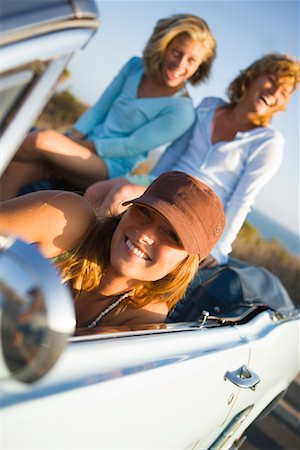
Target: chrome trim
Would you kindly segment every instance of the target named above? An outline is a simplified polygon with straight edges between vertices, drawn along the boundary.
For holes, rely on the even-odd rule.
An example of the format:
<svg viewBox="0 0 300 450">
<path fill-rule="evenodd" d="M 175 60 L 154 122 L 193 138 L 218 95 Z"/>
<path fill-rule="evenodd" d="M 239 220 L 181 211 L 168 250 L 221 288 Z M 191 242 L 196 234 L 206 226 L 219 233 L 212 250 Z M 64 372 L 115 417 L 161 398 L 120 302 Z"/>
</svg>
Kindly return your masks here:
<svg viewBox="0 0 300 450">
<path fill-rule="evenodd" d="M 241 388 L 255 390 L 255 389 L 257 385 L 261 380 L 259 376 L 254 372 L 246 365 L 243 365 L 243 366 L 234 371 L 227 371 L 224 376 L 224 379 L 229 381 L 233 383 L 235 385 Z"/>
<path fill-rule="evenodd" d="M 33 78 L 34 74 L 33 70 L 27 69 L 23 70 L 23 71 L 8 75 L 1 78 L 0 79 L 0 92 L 2 92 L 8 89 L 12 88 L 16 86 L 22 86 L 28 84 Z"/>
<path fill-rule="evenodd" d="M 224 448 L 230 448 L 224 445 L 227 444 L 236 432 L 246 419 L 252 410 L 254 406 L 253 404 L 242 411 L 234 416 L 234 417 L 211 446 L 210 446 L 208 450 L 221 450 Z M 240 447 L 233 447 L 231 445 L 230 450 L 234 450 Z M 239 446 L 244 442 L 245 441 L 241 441 Z"/>
<path fill-rule="evenodd" d="M 38 61 L 47 62 L 65 54 L 70 54 L 84 47 L 89 41 L 92 35 L 92 31 L 87 29 L 67 29 L 48 35 L 37 37 L 5 46 L 1 50 L 1 63 L 0 72 L 2 73 L 12 70 L 16 71 L 18 67 Z"/>
<path fill-rule="evenodd" d="M 88 341 L 109 340 L 117 338 L 146 336 L 173 333 L 190 332 L 201 331 L 202 329 L 197 322 L 181 322 L 179 323 L 170 323 L 152 324 L 132 326 L 119 326 L 115 328 L 109 327 L 101 327 L 93 329 L 77 329 L 75 335 L 69 338 L 69 342 L 83 342 Z M 204 328 L 205 330 L 215 328 L 219 328 L 219 324 L 215 323 L 206 323 Z"/>
<path fill-rule="evenodd" d="M 12 378 L 25 383 L 31 383 L 43 377 L 53 367 L 66 345 L 66 338 L 74 332 L 76 321 L 71 293 L 67 287 L 62 284 L 53 266 L 40 253 L 36 247 L 11 236 L 2 235 L 0 253 L 0 331 L 1 335 L 0 346 L 0 356 L 1 378 Z"/>
<path fill-rule="evenodd" d="M 54 32 L 61 31 L 68 29 L 78 29 L 82 28 L 94 30 L 96 31 L 98 28 L 100 23 L 98 19 L 90 18 L 86 18 L 84 19 L 77 19 L 62 21 L 56 23 L 52 23 L 52 22 L 31 27 L 27 29 L 22 29 L 6 35 L 3 33 L 1 37 L 1 47 L 5 45 L 10 44 L 14 42 L 24 40 L 38 36 Z"/>
<path fill-rule="evenodd" d="M 2 136 L 0 141 L 1 147 L 1 160 L 0 177 L 9 163 L 16 149 L 21 144 L 25 134 L 38 116 L 52 94 L 52 90 L 60 75 L 68 62 L 70 55 L 64 55 L 51 63 L 46 70 L 41 76 L 37 83 L 26 99 L 24 103 L 16 114 L 13 121 L 12 125 L 7 127 Z M 34 108 L 30 107 L 30 103 L 34 104 Z"/>
</svg>

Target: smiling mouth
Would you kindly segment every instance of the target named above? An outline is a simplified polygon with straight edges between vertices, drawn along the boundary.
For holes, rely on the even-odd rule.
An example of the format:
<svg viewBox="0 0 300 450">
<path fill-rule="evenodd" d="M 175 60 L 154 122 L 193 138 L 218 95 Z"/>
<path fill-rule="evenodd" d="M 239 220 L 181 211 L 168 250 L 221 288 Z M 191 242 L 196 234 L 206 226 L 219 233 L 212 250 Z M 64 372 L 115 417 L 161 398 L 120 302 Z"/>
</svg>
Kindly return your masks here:
<svg viewBox="0 0 300 450">
<path fill-rule="evenodd" d="M 265 96 L 260 96 L 260 99 L 269 107 L 273 106 L 273 103 L 271 99 Z"/>
<path fill-rule="evenodd" d="M 169 68 L 167 71 L 168 77 L 174 79 L 178 80 L 185 76 L 185 72 L 179 72 L 173 69 Z"/>
<path fill-rule="evenodd" d="M 152 259 L 145 253 L 133 244 L 131 240 L 127 237 L 125 239 L 125 244 L 128 249 L 136 256 L 147 261 Z"/>
</svg>

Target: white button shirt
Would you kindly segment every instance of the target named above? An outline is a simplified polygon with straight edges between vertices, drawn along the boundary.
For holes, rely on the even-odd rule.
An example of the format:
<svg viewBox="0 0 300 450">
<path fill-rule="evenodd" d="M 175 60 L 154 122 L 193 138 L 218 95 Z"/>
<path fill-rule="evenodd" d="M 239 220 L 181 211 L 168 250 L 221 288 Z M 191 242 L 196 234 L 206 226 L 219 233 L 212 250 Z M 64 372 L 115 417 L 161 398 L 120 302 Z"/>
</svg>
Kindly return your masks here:
<svg viewBox="0 0 300 450">
<path fill-rule="evenodd" d="M 217 108 L 226 104 L 221 98 L 209 97 L 204 99 L 196 109 L 197 116 L 194 125 L 180 138 L 171 145 L 167 149 L 153 169 L 151 175 L 155 177 L 169 170 L 177 170 L 186 172 L 200 179 L 212 188 L 217 194 L 223 204 L 226 217 L 226 226 L 220 240 L 211 253 L 214 258 L 221 264 L 226 263 L 234 241 L 259 191 L 274 175 L 278 169 L 282 160 L 284 140 L 280 132 L 270 127 L 259 127 L 246 132 L 238 132 L 232 141 L 212 144 L 211 139 L 211 128 L 214 115 Z"/>
</svg>

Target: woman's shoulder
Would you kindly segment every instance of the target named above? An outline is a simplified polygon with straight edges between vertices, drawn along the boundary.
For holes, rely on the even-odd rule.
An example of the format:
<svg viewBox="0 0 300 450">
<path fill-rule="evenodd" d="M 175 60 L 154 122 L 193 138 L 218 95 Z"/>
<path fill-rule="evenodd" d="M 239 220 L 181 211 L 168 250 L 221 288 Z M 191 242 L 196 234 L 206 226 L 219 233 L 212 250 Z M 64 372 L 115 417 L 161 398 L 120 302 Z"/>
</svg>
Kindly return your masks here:
<svg viewBox="0 0 300 450">
<path fill-rule="evenodd" d="M 138 56 L 133 56 L 125 63 L 124 67 L 130 72 L 136 72 L 142 69 L 143 69 L 144 66 L 142 58 Z"/>
<path fill-rule="evenodd" d="M 62 191 L 59 190 L 55 191 L 47 191 L 39 193 L 40 195 L 40 200 L 43 201 L 43 205 L 60 209 L 66 213 L 68 212 L 76 211 L 76 215 L 83 214 L 88 217 L 93 217 L 94 213 L 92 208 L 85 198 L 75 192 L 69 191 Z"/>
<path fill-rule="evenodd" d="M 52 193 L 47 196 L 40 195 L 43 203 L 40 213 L 44 216 L 44 220 L 58 232 L 61 229 L 62 236 L 68 237 L 68 241 L 77 240 L 86 232 L 95 218 L 95 214 L 92 208 L 84 197 L 74 192 L 68 191 L 52 191 Z M 69 249 L 68 245 L 64 249 Z"/>
<path fill-rule="evenodd" d="M 196 115 L 195 110 L 192 99 L 190 97 L 178 96 L 164 96 L 160 97 L 156 97 L 150 100 L 155 100 L 149 102 L 148 99 L 139 99 L 139 107 L 144 109 L 144 110 L 147 115 L 147 112 L 155 113 L 157 117 L 162 116 L 168 116 L 171 123 L 176 121 L 176 125 L 181 124 L 185 124 L 187 127 L 193 124 Z"/>
<path fill-rule="evenodd" d="M 170 129 L 172 125 L 178 130 L 182 129 L 182 133 L 185 131 L 194 123 L 196 115 L 192 100 L 185 97 L 176 97 L 176 99 L 173 97 L 164 97 L 164 104 L 158 104 L 154 107 L 158 110 L 160 109 L 161 116 L 168 116 L 169 120 L 168 128 Z"/>
<path fill-rule="evenodd" d="M 125 80 L 127 79 L 131 79 L 131 78 L 135 79 L 140 77 L 144 70 L 143 61 L 140 57 L 136 56 L 133 56 L 123 64 L 123 65 L 119 71 L 117 78 L 120 78 Z"/>
<path fill-rule="evenodd" d="M 223 99 L 219 97 L 210 96 L 202 99 L 198 106 L 196 107 L 196 111 L 209 110 L 214 109 L 221 106 L 225 106 L 227 103 Z"/>
<path fill-rule="evenodd" d="M 245 140 L 249 143 L 248 150 L 249 161 L 253 162 L 257 160 L 269 170 L 273 170 L 273 166 L 278 166 L 281 162 L 283 157 L 284 143 L 285 141 L 283 136 L 280 131 L 268 126 L 266 127 L 259 127 L 249 131 L 248 134 L 245 134 Z"/>
<path fill-rule="evenodd" d="M 167 110 L 172 111 L 178 115 L 183 117 L 187 115 L 192 116 L 194 119 L 195 115 L 195 110 L 192 98 L 188 96 L 176 96 L 172 95 L 174 96 L 168 96 L 160 97 L 160 103 L 157 103 L 163 106 L 162 107 L 162 108 Z"/>
<path fill-rule="evenodd" d="M 74 237 L 82 235 L 85 233 L 95 219 L 95 213 L 94 211 L 86 199 L 80 195 L 73 192 L 64 192 L 59 200 L 59 196 L 57 199 L 58 202 L 62 202 L 62 204 L 65 216 L 66 224 L 70 232 L 74 234 Z"/>
<path fill-rule="evenodd" d="M 266 136 L 267 136 L 276 140 L 280 141 L 284 141 L 284 137 L 282 133 L 278 130 L 274 128 L 271 126 L 266 126 L 268 127 L 263 127 L 265 128 L 265 132 Z"/>
<path fill-rule="evenodd" d="M 177 109 L 179 113 L 180 111 L 182 116 L 188 113 L 193 115 L 194 117 L 195 115 L 195 110 L 192 99 L 189 97 L 184 96 L 180 96 L 174 97 L 176 96 L 172 96 L 168 97 L 165 97 L 165 103 L 175 110 Z"/>
<path fill-rule="evenodd" d="M 95 218 L 95 214 L 85 199 L 76 193 L 64 191 L 49 190 L 34 192 L 14 199 L 8 206 L 10 215 L 14 218 L 15 226 L 14 230 L 11 230 L 27 241 L 38 245 L 44 256 L 49 257 L 55 256 L 73 247 L 82 237 L 87 231 Z"/>
<path fill-rule="evenodd" d="M 254 130 L 250 130 L 249 134 L 256 138 L 261 140 L 262 143 L 267 142 L 271 142 L 283 146 L 283 145 L 285 141 L 283 134 L 278 130 L 270 126 L 261 126 L 263 127 L 259 127 L 252 129 Z"/>
</svg>

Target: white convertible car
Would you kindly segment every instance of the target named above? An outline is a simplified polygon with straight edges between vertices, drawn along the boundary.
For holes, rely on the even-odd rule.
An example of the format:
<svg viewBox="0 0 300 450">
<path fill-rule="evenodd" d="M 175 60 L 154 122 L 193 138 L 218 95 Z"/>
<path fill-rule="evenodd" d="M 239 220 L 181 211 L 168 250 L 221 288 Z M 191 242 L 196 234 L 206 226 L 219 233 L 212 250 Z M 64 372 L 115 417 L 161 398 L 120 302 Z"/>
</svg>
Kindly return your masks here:
<svg viewBox="0 0 300 450">
<path fill-rule="evenodd" d="M 300 369 L 299 341 L 300 321 L 299 312 L 278 279 L 266 270 L 234 260 L 216 272 L 207 273 L 198 286 L 188 293 L 164 323 L 157 325 L 75 330 L 75 317 L 69 290 L 61 285 L 55 270 L 35 249 L 13 236 L 0 236 L 0 275 L 1 449 L 8 449 L 201 449 L 225 449 L 238 448 L 240 438 L 253 421 L 269 412 L 283 396 Z M 0 91 L 1 105 L 1 172 L 6 167 L 21 141 L 50 96 L 57 81 L 72 53 L 86 44 L 98 26 L 98 13 L 93 0 L 46 0 L 17 2 L 2 0 L 1 77 Z"/>
</svg>

